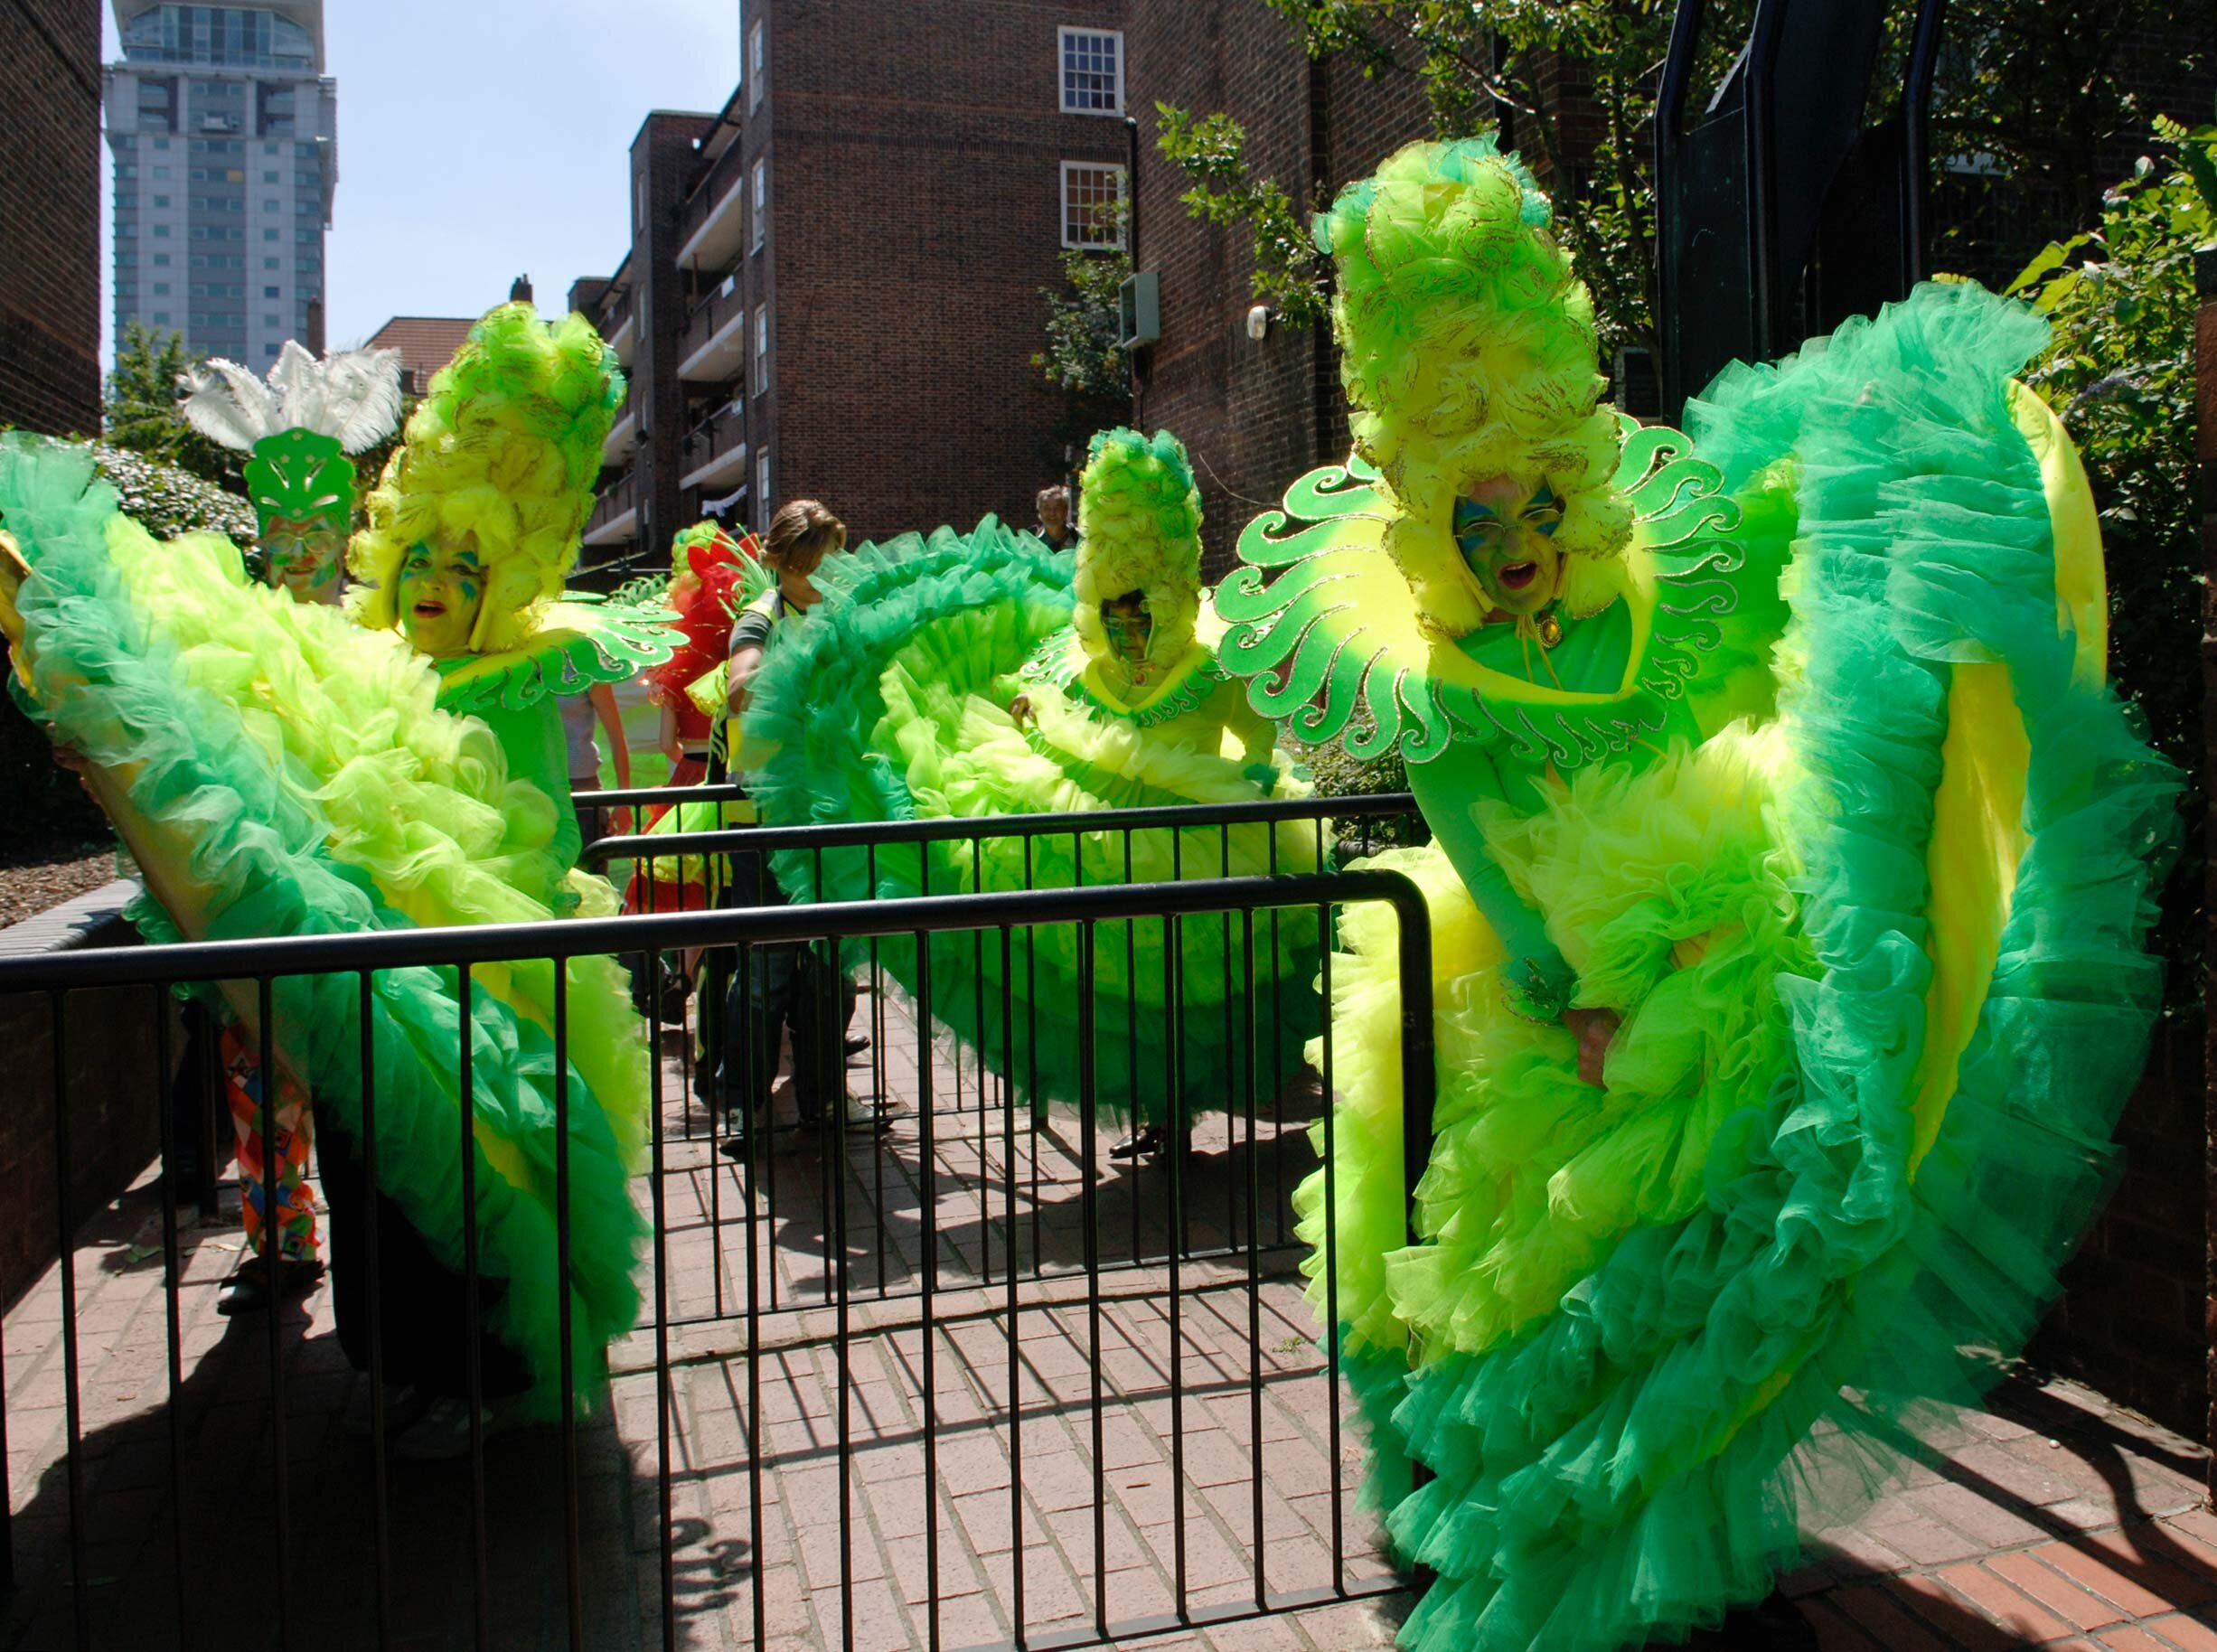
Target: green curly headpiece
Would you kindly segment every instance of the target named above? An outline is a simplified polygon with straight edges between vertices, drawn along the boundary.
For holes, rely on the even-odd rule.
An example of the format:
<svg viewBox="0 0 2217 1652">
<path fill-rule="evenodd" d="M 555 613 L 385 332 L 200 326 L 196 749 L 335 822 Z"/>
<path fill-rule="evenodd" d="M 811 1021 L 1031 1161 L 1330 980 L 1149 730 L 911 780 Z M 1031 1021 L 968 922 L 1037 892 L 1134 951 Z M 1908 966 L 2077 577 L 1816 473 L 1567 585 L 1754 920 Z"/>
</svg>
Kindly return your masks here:
<svg viewBox="0 0 2217 1652">
<path fill-rule="evenodd" d="M 350 600 L 358 619 L 375 629 L 393 625 L 398 571 L 408 550 L 439 535 L 473 534 L 487 582 L 472 643 L 475 652 L 503 652 L 526 643 L 546 603 L 558 596 L 578 552 L 606 437 L 625 388 L 615 357 L 583 315 L 542 324 L 528 303 L 496 307 L 478 322 L 452 361 L 434 377 L 378 487 L 367 497 L 369 524 L 350 545 L 349 568 L 364 584 Z"/>
<path fill-rule="evenodd" d="M 1193 472 L 1183 445 L 1166 429 L 1151 437 L 1122 427 L 1094 436 L 1080 478 L 1079 542 L 1076 558 L 1074 624 L 1091 658 L 1104 662 L 1114 654 L 1101 623 L 1100 605 L 1136 590 L 1144 594 L 1154 625 L 1148 659 L 1164 665 L 1175 663 L 1191 644 L 1199 610 L 1201 507 Z"/>
<path fill-rule="evenodd" d="M 1567 596 L 1574 612 L 1592 612 L 1614 597 L 1619 569 L 1609 565 L 1629 540 L 1631 505 L 1611 483 L 1618 455 L 1617 424 L 1604 407 L 1592 297 L 1550 232 L 1551 208 L 1529 170 L 1489 137 L 1410 144 L 1386 159 L 1374 176 L 1348 187 L 1315 222 L 1316 241 L 1339 267 L 1334 316 L 1356 450 L 1381 471 L 1404 511 L 1386 540 L 1425 615 L 1450 635 L 1465 633 L 1484 620 L 1487 605 L 1452 539 L 1453 501 L 1485 478 L 1508 475 L 1531 489 L 1546 481 L 1565 506 L 1555 543 L 1570 556 Z"/>
</svg>

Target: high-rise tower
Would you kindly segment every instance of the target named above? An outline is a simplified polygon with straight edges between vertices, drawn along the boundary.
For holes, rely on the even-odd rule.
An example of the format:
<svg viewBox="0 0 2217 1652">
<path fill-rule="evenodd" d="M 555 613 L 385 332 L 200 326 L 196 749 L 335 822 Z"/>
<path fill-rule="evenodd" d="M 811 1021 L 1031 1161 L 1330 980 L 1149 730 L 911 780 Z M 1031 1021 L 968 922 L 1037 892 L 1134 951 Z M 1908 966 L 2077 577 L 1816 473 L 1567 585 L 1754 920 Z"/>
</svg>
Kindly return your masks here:
<svg viewBox="0 0 2217 1652">
<path fill-rule="evenodd" d="M 115 166 L 114 283 L 117 336 L 136 320 L 155 332 L 181 333 L 192 350 L 267 369 L 288 338 L 320 352 L 324 343 L 325 240 L 337 180 L 335 82 L 324 74 L 323 0 L 275 0 L 247 5 L 180 5 L 156 0 L 112 0 L 124 56 L 105 71 L 105 127 Z"/>
</svg>

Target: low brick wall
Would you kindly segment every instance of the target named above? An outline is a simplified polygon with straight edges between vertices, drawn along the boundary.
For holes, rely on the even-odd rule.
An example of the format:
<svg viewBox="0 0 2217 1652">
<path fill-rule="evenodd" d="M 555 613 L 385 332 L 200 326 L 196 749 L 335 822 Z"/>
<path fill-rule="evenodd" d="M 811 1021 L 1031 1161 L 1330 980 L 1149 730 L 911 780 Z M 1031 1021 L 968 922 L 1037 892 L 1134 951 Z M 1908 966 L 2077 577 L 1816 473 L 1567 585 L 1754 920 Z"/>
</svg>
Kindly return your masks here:
<svg viewBox="0 0 2217 1652">
<path fill-rule="evenodd" d="M 2192 1437 L 2201 1437 L 2207 1413 L 2203 1025 L 2183 1016 L 2159 1023 L 2144 1075 L 2118 1122 L 2117 1140 L 2125 1155 L 2119 1184 L 2062 1275 L 2064 1291 L 2031 1347 L 2032 1358 L 2091 1384 L 2110 1399 Z"/>
<path fill-rule="evenodd" d="M 64 1026 L 70 1144 L 70 1197 L 72 1218 L 80 1225 L 128 1187 L 159 1151 L 161 1109 L 166 1104 L 167 1075 L 156 1073 L 159 1052 L 157 1013 L 171 1018 L 173 1060 L 183 1046 L 174 1003 L 143 988 L 81 991 L 70 995 Z M 60 1180 L 54 1127 L 55 1055 L 52 1001 L 43 996 L 0 996 L 0 1053 L 7 1066 L 0 1090 L 0 1307 L 11 1305 L 58 1254 Z M 0 956 L 136 943 L 136 934 L 121 915 L 138 886 L 118 881 L 0 932 Z"/>
</svg>

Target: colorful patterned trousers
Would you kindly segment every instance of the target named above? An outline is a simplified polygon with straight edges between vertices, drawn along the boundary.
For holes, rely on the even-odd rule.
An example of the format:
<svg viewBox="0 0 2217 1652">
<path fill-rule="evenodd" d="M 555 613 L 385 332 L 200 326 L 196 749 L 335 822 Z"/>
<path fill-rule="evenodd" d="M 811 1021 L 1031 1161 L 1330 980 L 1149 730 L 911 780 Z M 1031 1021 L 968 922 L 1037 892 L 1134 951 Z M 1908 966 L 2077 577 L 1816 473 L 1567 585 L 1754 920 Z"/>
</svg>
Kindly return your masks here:
<svg viewBox="0 0 2217 1652">
<path fill-rule="evenodd" d="M 261 1132 L 262 1082 L 258 1056 L 236 1025 L 226 1028 L 222 1040 L 225 1083 L 237 1142 L 237 1162 L 242 1194 L 242 1219 L 249 1244 L 255 1254 L 264 1254 L 273 1206 L 280 1255 L 285 1262 L 315 1260 L 318 1249 L 315 1196 L 306 1180 L 314 1132 L 308 1096 L 287 1081 L 280 1081 L 271 1111 L 269 1145 L 275 1155 L 265 1185 L 265 1145 Z"/>
</svg>

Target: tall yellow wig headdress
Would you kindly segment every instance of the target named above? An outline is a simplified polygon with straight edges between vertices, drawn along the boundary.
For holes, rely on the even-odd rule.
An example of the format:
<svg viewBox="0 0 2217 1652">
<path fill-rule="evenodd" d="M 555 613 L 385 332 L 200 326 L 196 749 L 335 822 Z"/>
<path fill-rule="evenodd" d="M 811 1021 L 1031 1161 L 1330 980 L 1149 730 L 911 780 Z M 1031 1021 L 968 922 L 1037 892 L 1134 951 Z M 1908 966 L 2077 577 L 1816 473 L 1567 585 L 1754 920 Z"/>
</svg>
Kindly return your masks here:
<svg viewBox="0 0 2217 1652">
<path fill-rule="evenodd" d="M 494 308 L 477 323 L 455 359 L 437 374 L 368 503 L 369 523 L 349 548 L 349 568 L 362 585 L 349 600 L 357 618 L 374 629 L 395 624 L 398 571 L 409 549 L 440 535 L 472 534 L 486 578 L 485 595 L 470 642 L 474 652 L 502 653 L 525 646 L 576 559 L 606 440 L 625 386 L 614 354 L 582 315 L 543 324 L 527 303 Z"/>
<path fill-rule="evenodd" d="M 1094 436 L 1080 478 L 1079 540 L 1074 576 L 1074 624 L 1090 657 L 1105 662 L 1114 653 L 1101 623 L 1101 605 L 1138 590 L 1144 596 L 1153 624 L 1149 660 L 1161 667 L 1175 664 L 1192 645 L 1199 609 L 1201 507 L 1193 473 L 1183 445 L 1167 430 L 1150 437 L 1122 427 Z"/>
<path fill-rule="evenodd" d="M 1379 468 L 1404 511 L 1386 539 L 1423 612 L 1440 631 L 1460 635 L 1484 621 L 1484 602 L 1466 571 L 1451 530 L 1455 499 L 1480 480 L 1508 475 L 1532 490 L 1545 481 L 1565 507 L 1555 544 L 1570 557 L 1566 600 L 1581 614 L 1606 605 L 1618 590 L 1613 562 L 1630 539 L 1631 505 L 1610 483 L 1619 457 L 1615 418 L 1603 406 L 1592 298 L 1550 232 L 1551 208 L 1529 171 L 1489 137 L 1408 145 L 1385 161 L 1372 177 L 1348 187 L 1315 224 L 1316 240 L 1339 267 L 1334 320 L 1357 453 Z"/>
</svg>

